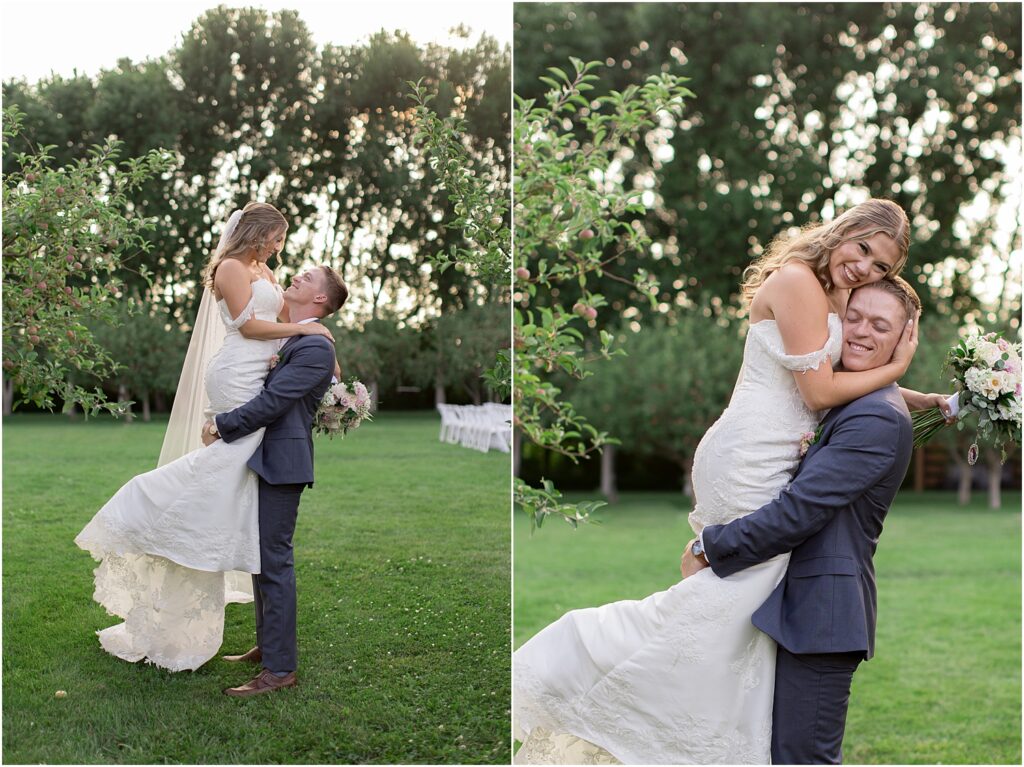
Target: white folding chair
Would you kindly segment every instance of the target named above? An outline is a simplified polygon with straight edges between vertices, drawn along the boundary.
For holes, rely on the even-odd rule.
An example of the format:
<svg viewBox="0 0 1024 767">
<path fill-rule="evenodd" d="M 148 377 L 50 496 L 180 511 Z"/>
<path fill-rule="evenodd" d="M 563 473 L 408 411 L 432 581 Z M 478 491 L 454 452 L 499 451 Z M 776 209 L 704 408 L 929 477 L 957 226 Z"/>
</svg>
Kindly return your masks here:
<svg viewBox="0 0 1024 767">
<path fill-rule="evenodd" d="M 455 427 L 455 423 L 451 405 L 443 404 L 436 405 L 441 417 L 441 424 L 439 436 L 439 441 L 444 442 L 449 441 L 449 436 L 451 432 Z"/>
</svg>

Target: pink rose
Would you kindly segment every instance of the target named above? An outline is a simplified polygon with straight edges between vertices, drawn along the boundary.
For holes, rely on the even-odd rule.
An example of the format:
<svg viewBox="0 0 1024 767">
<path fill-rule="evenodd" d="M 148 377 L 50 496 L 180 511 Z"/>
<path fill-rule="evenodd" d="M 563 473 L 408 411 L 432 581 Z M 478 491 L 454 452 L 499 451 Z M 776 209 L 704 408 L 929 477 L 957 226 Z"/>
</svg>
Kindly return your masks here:
<svg viewBox="0 0 1024 767">
<path fill-rule="evenodd" d="M 801 435 L 800 446 L 800 451 L 799 453 L 801 457 L 805 455 L 815 440 L 815 432 L 806 432 Z"/>
<path fill-rule="evenodd" d="M 370 403 L 370 396 L 366 387 L 360 382 L 355 382 L 353 386 L 355 394 L 355 403 L 357 408 L 364 408 Z"/>
</svg>

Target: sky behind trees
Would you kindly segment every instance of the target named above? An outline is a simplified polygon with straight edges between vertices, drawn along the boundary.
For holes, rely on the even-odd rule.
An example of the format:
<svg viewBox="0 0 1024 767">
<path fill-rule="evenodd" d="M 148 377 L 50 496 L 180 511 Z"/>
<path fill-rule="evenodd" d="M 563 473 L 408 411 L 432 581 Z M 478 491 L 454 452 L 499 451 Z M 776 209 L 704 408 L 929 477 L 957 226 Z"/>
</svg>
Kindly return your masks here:
<svg viewBox="0 0 1024 767">
<path fill-rule="evenodd" d="M 135 61 L 162 55 L 179 43 L 182 35 L 199 15 L 219 4 L 214 1 L 167 2 L 163 1 L 78 3 L 15 1 L 1 5 L 0 69 L 4 80 L 14 77 L 35 81 L 56 73 L 68 77 L 76 70 L 81 74 L 96 75 L 100 69 L 113 67 L 119 57 L 128 57 Z M 512 42 L 511 3 L 497 2 L 403 2 L 337 3 L 271 0 L 260 2 L 224 2 L 227 7 L 259 7 L 269 11 L 296 9 L 309 26 L 316 44 L 349 44 L 362 41 L 383 28 L 388 31 L 403 30 L 419 44 L 434 43 L 456 48 L 472 43 L 448 32 L 461 24 L 471 31 L 473 40 L 483 31 L 503 44 Z"/>
</svg>

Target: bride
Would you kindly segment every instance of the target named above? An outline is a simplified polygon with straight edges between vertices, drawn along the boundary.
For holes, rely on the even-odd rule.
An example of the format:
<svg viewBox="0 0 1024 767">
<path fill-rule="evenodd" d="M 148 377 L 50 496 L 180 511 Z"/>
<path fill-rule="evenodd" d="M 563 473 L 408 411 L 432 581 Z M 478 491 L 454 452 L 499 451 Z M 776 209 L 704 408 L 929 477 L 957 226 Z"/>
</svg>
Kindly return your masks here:
<svg viewBox="0 0 1024 767">
<path fill-rule="evenodd" d="M 526 642 L 513 656 L 513 720 L 517 738 L 524 741 L 515 762 L 540 764 L 623 763 L 714 764 L 769 763 L 775 656 L 775 641 L 752 626 L 750 617 L 785 575 L 788 553 L 722 580 L 706 570 L 648 598 L 571 611 Z M 696 535 L 708 524 L 722 524 L 753 511 L 775 498 L 790 480 L 800 460 L 800 436 L 814 429 L 822 412 L 897 381 L 905 372 L 915 351 L 914 333 L 905 332 L 889 365 L 861 373 L 832 370 L 841 357 L 842 321 L 851 289 L 899 272 L 907 260 L 910 226 L 903 209 L 888 200 L 868 200 L 826 224 L 808 228 L 792 238 L 779 237 L 745 275 L 742 291 L 750 320 L 741 371 L 728 408 L 704 436 L 694 456 L 693 477 L 696 504 L 688 519 Z M 943 397 L 901 389 L 911 410 L 938 404 Z"/>
<path fill-rule="evenodd" d="M 204 273 L 204 291 L 157 469 L 132 478 L 99 510 L 74 541 L 100 562 L 95 571 L 95 600 L 123 622 L 97 632 L 103 649 L 124 660 L 149 662 L 172 671 L 195 670 L 213 656 L 221 645 L 226 601 L 252 601 L 250 573 L 260 573 L 257 478 L 245 464 L 261 442 L 263 429 L 229 444 L 221 440 L 203 449 L 200 429 L 206 417 L 236 408 L 259 393 L 280 339 L 318 332 L 334 340 L 320 323 L 290 324 L 280 288 L 266 261 L 282 249 L 287 231 L 287 219 L 270 204 L 250 203 L 232 214 Z M 205 374 L 205 394 L 200 383 Z"/>
</svg>

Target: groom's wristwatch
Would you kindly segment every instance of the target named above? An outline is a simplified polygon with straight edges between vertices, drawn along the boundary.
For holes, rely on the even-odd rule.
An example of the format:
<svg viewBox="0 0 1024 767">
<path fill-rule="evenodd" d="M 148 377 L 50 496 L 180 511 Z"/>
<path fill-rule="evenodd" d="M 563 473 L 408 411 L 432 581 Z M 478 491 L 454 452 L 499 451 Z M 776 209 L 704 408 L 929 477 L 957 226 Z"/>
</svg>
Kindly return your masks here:
<svg viewBox="0 0 1024 767">
<path fill-rule="evenodd" d="M 691 547 L 691 553 L 694 557 L 702 559 L 706 564 L 710 564 L 706 555 L 700 538 L 699 537 L 694 540 L 694 542 Z"/>
<path fill-rule="evenodd" d="M 215 421 L 212 421 L 210 425 L 207 430 L 209 435 L 215 437 L 220 437 L 219 432 Z"/>
</svg>

